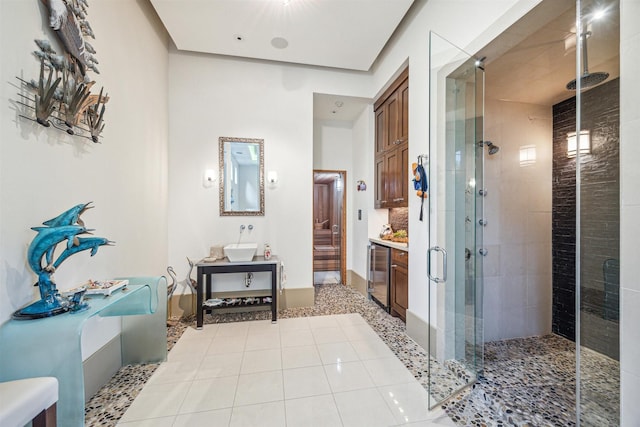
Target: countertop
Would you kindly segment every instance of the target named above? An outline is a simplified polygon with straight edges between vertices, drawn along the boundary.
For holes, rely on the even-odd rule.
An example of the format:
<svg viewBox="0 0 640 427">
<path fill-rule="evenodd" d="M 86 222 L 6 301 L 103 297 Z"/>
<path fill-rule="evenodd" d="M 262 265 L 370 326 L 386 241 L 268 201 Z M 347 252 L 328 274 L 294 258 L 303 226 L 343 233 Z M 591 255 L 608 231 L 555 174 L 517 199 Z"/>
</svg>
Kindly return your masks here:
<svg viewBox="0 0 640 427">
<path fill-rule="evenodd" d="M 370 237 L 369 240 L 374 243 L 393 248 L 405 251 L 409 252 L 408 251 L 408 243 L 404 243 L 394 242 L 389 240 L 385 240 L 378 238 Z"/>
<path fill-rule="evenodd" d="M 259 256 L 257 255 L 253 257 L 252 261 L 248 261 L 232 262 L 225 257 L 211 261 L 207 258 L 203 258 L 196 263 L 196 267 L 214 266 L 229 265 L 239 265 L 262 264 L 276 264 L 280 262 L 276 255 L 272 255 L 270 259 L 266 260 L 263 256 Z"/>
</svg>

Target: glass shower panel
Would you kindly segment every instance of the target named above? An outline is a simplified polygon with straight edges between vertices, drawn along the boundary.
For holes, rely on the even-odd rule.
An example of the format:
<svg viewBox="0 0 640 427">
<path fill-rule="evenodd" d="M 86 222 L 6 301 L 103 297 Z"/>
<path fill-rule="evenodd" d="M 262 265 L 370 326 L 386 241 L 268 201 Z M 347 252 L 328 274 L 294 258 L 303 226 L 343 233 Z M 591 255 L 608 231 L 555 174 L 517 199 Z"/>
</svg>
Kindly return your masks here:
<svg viewBox="0 0 640 427">
<path fill-rule="evenodd" d="M 436 34 L 430 33 L 430 81 L 431 93 L 430 124 L 431 194 L 429 198 L 430 218 L 430 248 L 427 255 L 429 281 L 429 387 L 430 407 L 437 405 L 475 382 L 482 369 L 483 356 L 482 333 L 482 254 L 482 227 L 479 222 L 482 217 L 482 198 L 478 190 L 482 189 L 484 83 L 484 72 L 475 59 Z"/>
<path fill-rule="evenodd" d="M 575 151 L 576 171 L 576 253 L 577 308 L 576 313 L 577 372 L 578 426 L 617 426 L 620 422 L 619 312 L 620 230 L 619 118 L 619 1 L 601 1 L 577 0 L 578 23 L 577 54 Z M 568 141 L 572 143 L 570 134 Z"/>
</svg>

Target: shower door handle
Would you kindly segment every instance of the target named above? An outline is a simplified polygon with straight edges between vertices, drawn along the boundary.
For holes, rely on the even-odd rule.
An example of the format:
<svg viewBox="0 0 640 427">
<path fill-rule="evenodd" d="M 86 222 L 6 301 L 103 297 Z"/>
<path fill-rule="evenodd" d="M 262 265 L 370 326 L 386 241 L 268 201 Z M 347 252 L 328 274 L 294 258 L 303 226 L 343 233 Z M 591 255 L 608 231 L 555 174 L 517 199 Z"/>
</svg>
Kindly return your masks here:
<svg viewBox="0 0 640 427">
<path fill-rule="evenodd" d="M 446 282 L 447 278 L 447 253 L 445 249 L 441 247 L 437 246 L 432 246 L 434 247 L 429 248 L 427 252 L 427 270 L 428 278 L 436 283 L 441 283 Z M 431 275 L 431 256 L 432 252 L 442 252 L 443 256 L 443 277 L 441 278 Z"/>
</svg>

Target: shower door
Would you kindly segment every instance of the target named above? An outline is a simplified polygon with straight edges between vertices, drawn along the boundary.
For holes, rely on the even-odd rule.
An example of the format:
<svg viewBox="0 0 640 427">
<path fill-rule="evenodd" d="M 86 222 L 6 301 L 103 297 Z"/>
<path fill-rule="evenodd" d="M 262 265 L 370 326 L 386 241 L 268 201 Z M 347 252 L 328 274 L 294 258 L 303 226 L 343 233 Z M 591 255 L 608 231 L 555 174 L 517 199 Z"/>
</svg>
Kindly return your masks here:
<svg viewBox="0 0 640 427">
<path fill-rule="evenodd" d="M 483 131 L 484 75 L 481 63 L 436 34 L 430 33 L 430 169 L 431 193 L 429 198 L 430 208 L 430 247 L 427 253 L 427 271 L 429 279 L 429 406 L 434 407 L 475 382 L 482 369 L 482 259 L 486 251 L 482 248 L 483 196 L 487 193 L 483 188 Z"/>
</svg>

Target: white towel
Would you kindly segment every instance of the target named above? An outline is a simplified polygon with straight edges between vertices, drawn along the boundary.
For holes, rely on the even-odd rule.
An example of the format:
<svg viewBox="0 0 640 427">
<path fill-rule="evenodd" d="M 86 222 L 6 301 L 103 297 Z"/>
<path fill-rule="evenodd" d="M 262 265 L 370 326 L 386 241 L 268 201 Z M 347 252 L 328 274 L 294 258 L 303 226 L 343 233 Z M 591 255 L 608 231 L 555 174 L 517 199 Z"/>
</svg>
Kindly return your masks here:
<svg viewBox="0 0 640 427">
<path fill-rule="evenodd" d="M 285 284 L 287 279 L 286 274 L 285 265 L 283 260 L 280 260 L 280 293 L 282 296 L 284 285 Z"/>
</svg>

